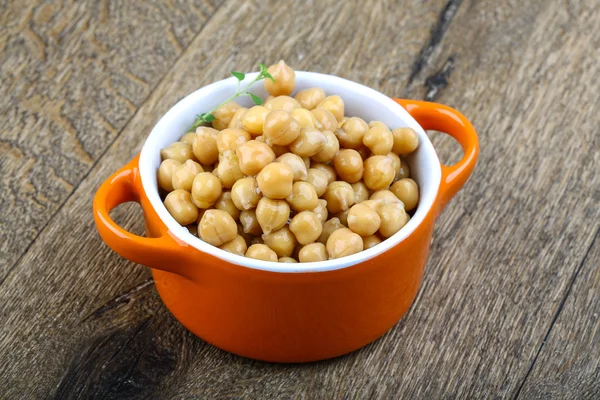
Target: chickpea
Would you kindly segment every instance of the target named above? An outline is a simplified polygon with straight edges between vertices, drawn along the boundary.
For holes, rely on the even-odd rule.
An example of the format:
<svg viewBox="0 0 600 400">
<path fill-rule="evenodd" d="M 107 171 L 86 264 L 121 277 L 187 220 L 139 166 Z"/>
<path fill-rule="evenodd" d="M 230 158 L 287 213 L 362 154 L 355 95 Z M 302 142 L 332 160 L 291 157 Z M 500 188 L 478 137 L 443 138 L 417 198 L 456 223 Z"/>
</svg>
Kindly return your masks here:
<svg viewBox="0 0 600 400">
<path fill-rule="evenodd" d="M 295 71 L 287 65 L 282 59 L 279 63 L 272 65 L 267 68 L 267 72 L 273 77 L 274 81 L 270 79 L 265 79 L 264 84 L 266 91 L 273 96 L 290 95 L 293 91 L 295 87 Z"/>
<path fill-rule="evenodd" d="M 296 109 L 301 109 L 300 103 L 295 99 L 289 96 L 283 95 L 272 98 L 264 103 L 264 107 L 270 111 L 275 110 L 281 110 L 285 111 L 289 113 Z"/>
<path fill-rule="evenodd" d="M 399 203 L 400 201 L 395 195 L 394 193 L 389 190 L 382 190 L 374 192 L 371 196 L 369 200 L 381 200 L 381 204 Z"/>
<path fill-rule="evenodd" d="M 320 163 L 316 163 L 311 166 L 312 168 L 310 169 L 314 169 L 322 171 L 327 175 L 327 179 L 329 185 L 337 179 L 337 175 L 334 168 L 332 166 Z"/>
<path fill-rule="evenodd" d="M 271 248 L 276 253 L 278 257 L 287 257 L 291 256 L 296 246 L 297 241 L 294 235 L 287 226 L 282 227 L 282 228 L 267 234 L 262 235 L 262 238 L 265 244 Z"/>
<path fill-rule="evenodd" d="M 350 118 L 348 117 L 344 116 L 341 121 L 338 121 L 337 127 L 338 129 L 342 127 L 342 125 Z"/>
<path fill-rule="evenodd" d="M 298 242 L 299 243 L 304 245 L 316 241 L 319 237 L 321 235 L 323 226 L 318 216 L 311 211 L 302 211 L 295 215 L 292 219 L 289 225 L 289 229 L 295 236 Z"/>
<path fill-rule="evenodd" d="M 290 214 L 290 205 L 284 200 L 276 200 L 264 197 L 259 200 L 256 210 L 256 218 L 262 230 L 266 235 L 285 226 L 288 221 Z"/>
<path fill-rule="evenodd" d="M 236 152 L 239 162 L 240 170 L 246 175 L 254 175 L 261 171 L 264 167 L 275 159 L 275 155 L 270 146 L 263 142 L 255 140 L 251 140 L 245 143 L 244 143 L 237 148 Z"/>
<path fill-rule="evenodd" d="M 212 128 L 204 127 L 198 127 L 195 133 L 196 133 L 192 147 L 195 157 L 199 160 L 201 164 L 206 165 L 214 164 L 218 159 L 219 152 L 217 144 L 217 139 L 218 131 Z"/>
<path fill-rule="evenodd" d="M 294 108 L 290 113 L 291 117 L 298 121 L 301 128 L 307 127 L 316 128 L 316 119 L 314 115 L 308 110 L 303 108 Z"/>
<path fill-rule="evenodd" d="M 331 213 L 335 213 L 347 210 L 355 203 L 355 197 L 353 189 L 349 183 L 342 181 L 335 181 L 329 185 L 323 197 L 327 202 L 328 211 Z"/>
<path fill-rule="evenodd" d="M 318 197 L 323 196 L 327 189 L 329 182 L 328 177 L 328 173 L 322 170 L 314 168 L 310 168 L 307 172 L 306 182 L 310 183 L 314 187 Z"/>
<path fill-rule="evenodd" d="M 332 113 L 338 122 L 344 118 L 344 103 L 340 96 L 336 95 L 332 95 L 325 98 L 322 102 L 317 105 L 317 108 L 321 108 L 327 110 Z"/>
<path fill-rule="evenodd" d="M 158 170 L 157 179 L 159 187 L 169 192 L 174 190 L 172 183 L 172 177 L 175 171 L 182 165 L 179 161 L 172 159 L 165 159 L 160 165 Z"/>
<path fill-rule="evenodd" d="M 416 150 L 419 144 L 419 139 L 418 134 L 411 128 L 406 127 L 402 128 L 397 128 L 392 131 L 393 139 L 394 139 L 393 152 L 399 155 L 405 155 L 411 153 Z"/>
<path fill-rule="evenodd" d="M 272 199 L 284 199 L 292 192 L 292 188 L 294 175 L 292 168 L 288 165 L 280 162 L 273 162 L 262 169 L 256 178 L 259 188 L 264 195 Z"/>
<path fill-rule="evenodd" d="M 276 110 L 268 113 L 264 122 L 263 133 L 269 143 L 280 146 L 287 146 L 296 140 L 300 134 L 300 125 L 298 121 L 291 117 L 290 113 L 280 110 Z"/>
<path fill-rule="evenodd" d="M 397 177 L 399 179 L 409 178 L 410 176 L 410 170 L 409 166 L 405 161 L 401 159 L 400 173 L 399 174 Z"/>
<path fill-rule="evenodd" d="M 320 198 L 317 202 L 317 206 L 312 210 L 319 218 L 322 224 L 326 222 L 328 217 L 327 204 L 326 200 Z"/>
<path fill-rule="evenodd" d="M 240 168 L 239 159 L 237 155 L 231 151 L 227 151 L 226 153 L 222 155 L 217 168 L 217 175 L 221 182 L 223 187 L 230 189 L 236 181 L 243 178 L 244 174 Z"/>
<path fill-rule="evenodd" d="M 184 190 L 179 189 L 171 192 L 166 196 L 164 203 L 165 206 L 171 215 L 179 224 L 183 226 L 191 224 L 195 222 L 198 215 L 198 210 L 191 199 L 190 193 Z"/>
<path fill-rule="evenodd" d="M 368 206 L 363 204 L 355 204 L 349 211 L 347 220 L 348 226 L 352 231 L 362 236 L 369 236 L 374 234 L 379 230 L 381 223 L 381 219 L 377 212 Z"/>
<path fill-rule="evenodd" d="M 347 222 L 349 211 L 349 209 L 333 214 L 333 216 L 339 219 L 343 226 L 348 227 L 348 222 Z"/>
<path fill-rule="evenodd" d="M 193 181 L 191 195 L 193 203 L 199 208 L 204 209 L 208 208 L 214 204 L 218 200 L 222 193 L 222 187 L 221 182 L 218 177 L 217 177 L 211 173 L 205 172 L 197 174 Z"/>
<path fill-rule="evenodd" d="M 358 182 L 351 185 L 354 191 L 355 195 L 355 201 L 356 203 L 360 203 L 364 201 L 369 199 L 370 193 L 370 191 L 362 181 Z"/>
<path fill-rule="evenodd" d="M 316 128 L 323 131 L 328 130 L 333 132 L 337 130 L 338 126 L 338 122 L 333 114 L 329 111 L 322 108 L 316 108 L 310 111 L 315 116 L 316 122 Z"/>
<path fill-rule="evenodd" d="M 378 213 L 381 219 L 381 225 L 379 229 L 379 232 L 383 237 L 388 238 L 400 230 L 408 222 L 409 218 L 408 214 L 405 212 L 404 205 L 400 202 L 396 203 L 384 204 L 379 210 Z"/>
<path fill-rule="evenodd" d="M 233 115 L 230 122 L 227 127 L 228 128 L 230 129 L 241 128 L 241 118 L 248 110 L 248 108 L 244 107 L 240 107 Z"/>
<path fill-rule="evenodd" d="M 339 220 L 338 218 L 334 217 L 326 221 L 323 225 L 322 232 L 317 241 L 321 243 L 326 244 L 330 236 L 333 232 L 337 230 L 345 227 Z"/>
<path fill-rule="evenodd" d="M 291 257 L 282 257 L 278 259 L 278 262 L 283 263 L 295 263 L 299 262 L 295 259 Z"/>
<path fill-rule="evenodd" d="M 319 152 L 312 156 L 312 160 L 319 162 L 327 162 L 331 160 L 335 157 L 338 152 L 340 148 L 339 142 L 337 138 L 333 132 L 326 130 L 321 132 L 325 136 L 326 140 L 325 144 Z"/>
<path fill-rule="evenodd" d="M 333 159 L 333 165 L 339 177 L 343 180 L 349 183 L 355 183 L 361 180 L 364 170 L 363 161 L 360 155 L 356 150 L 350 149 L 344 149 L 339 151 L 337 155 Z"/>
<path fill-rule="evenodd" d="M 302 128 L 297 139 L 290 144 L 290 149 L 293 153 L 303 157 L 310 157 L 315 155 L 323 148 L 327 141 L 327 138 L 318 130 L 314 128 Z"/>
<path fill-rule="evenodd" d="M 373 247 L 382 242 L 382 240 L 376 235 L 370 235 L 372 236 L 363 237 L 363 250 L 366 250 Z"/>
<path fill-rule="evenodd" d="M 308 171 L 308 168 L 309 170 L 311 164 L 311 160 L 310 157 L 302 157 L 302 159 Z"/>
<path fill-rule="evenodd" d="M 399 157 L 399 156 L 392 152 L 391 152 L 386 155 L 393 161 L 393 167 L 395 172 L 395 176 L 394 181 L 396 181 L 401 178 L 399 178 L 399 177 L 401 170 L 401 161 Z"/>
<path fill-rule="evenodd" d="M 215 118 L 212 122 L 213 128 L 220 130 L 227 129 L 233 117 L 238 110 L 242 108 L 240 105 L 233 101 L 230 101 L 218 108 L 212 112 Z"/>
<path fill-rule="evenodd" d="M 353 232 L 347 228 L 340 228 L 332 233 L 327 241 L 326 246 L 327 252 L 329 255 L 330 259 L 335 259 L 351 255 L 362 251 L 364 246 L 361 236 Z"/>
<path fill-rule="evenodd" d="M 181 163 L 183 163 L 189 159 L 193 159 L 194 155 L 192 151 L 192 147 L 188 144 L 181 142 L 174 142 L 165 148 L 160 151 L 161 156 L 162 160 L 173 159 Z"/>
<path fill-rule="evenodd" d="M 199 234 L 201 239 L 210 244 L 217 247 L 234 239 L 237 235 L 237 224 L 230 214 L 222 210 L 210 209 L 205 212 L 199 224 Z"/>
<path fill-rule="evenodd" d="M 232 200 L 232 196 L 231 192 L 223 192 L 217 201 L 214 206 L 215 208 L 226 212 L 230 214 L 235 220 L 239 219 L 240 214 L 240 210 L 236 207 Z"/>
<path fill-rule="evenodd" d="M 405 178 L 396 182 L 391 186 L 390 190 L 397 198 L 403 202 L 406 211 L 411 211 L 417 206 L 419 198 L 419 188 L 416 182 L 409 178 Z"/>
<path fill-rule="evenodd" d="M 195 138 L 195 132 L 191 131 L 193 132 L 188 132 L 183 135 L 180 139 L 179 141 L 183 143 L 187 144 L 191 146 L 193 145 L 193 142 Z"/>
<path fill-rule="evenodd" d="M 364 173 L 363 177 L 365 185 L 370 189 L 375 190 L 380 190 L 388 188 L 391 183 L 392 183 L 395 176 L 395 172 L 392 159 L 386 156 L 380 155 L 376 155 L 368 158 L 364 163 Z"/>
<path fill-rule="evenodd" d="M 253 136 L 260 136 L 263 132 L 263 128 L 266 117 L 270 110 L 263 106 L 258 106 L 258 105 L 251 108 L 242 116 L 240 120 L 243 128 L 247 131 Z"/>
<path fill-rule="evenodd" d="M 363 138 L 369 129 L 367 123 L 359 117 L 351 117 L 336 131 L 336 135 L 339 141 L 341 147 L 353 149 L 360 149 L 363 145 Z"/>
<path fill-rule="evenodd" d="M 285 198 L 292 210 L 299 212 L 300 211 L 309 211 L 314 209 L 318 204 L 318 197 L 315 189 L 310 183 L 304 182 L 295 182 L 293 185 L 291 194 Z"/>
<path fill-rule="evenodd" d="M 240 235 L 236 235 L 234 239 L 219 246 L 219 248 L 228 252 L 242 256 L 244 256 L 247 250 L 247 244 L 244 238 Z"/>
<path fill-rule="evenodd" d="M 318 106 L 326 97 L 324 90 L 320 88 L 310 88 L 298 92 L 295 97 L 295 98 L 299 103 L 302 107 L 308 110 L 312 110 Z"/>
<path fill-rule="evenodd" d="M 236 208 L 240 210 L 248 210 L 255 208 L 262 196 L 256 180 L 254 177 L 248 177 L 237 180 L 231 188 L 231 198 Z"/>
<path fill-rule="evenodd" d="M 245 210 L 241 211 L 239 220 L 242 227 L 244 233 L 254 236 L 259 236 L 263 234 L 262 229 L 258 221 L 255 210 L 251 209 L 252 210 Z"/>
<path fill-rule="evenodd" d="M 387 125 L 386 125 L 381 121 L 370 121 L 368 125 L 370 129 L 376 126 L 386 127 L 387 129 Z"/>
<path fill-rule="evenodd" d="M 326 261 L 328 258 L 327 250 L 325 245 L 319 242 L 311 243 L 306 245 L 301 248 L 298 254 L 299 260 L 301 262 L 311 262 Z"/>
<path fill-rule="evenodd" d="M 276 253 L 265 244 L 252 244 L 247 250 L 245 254 L 246 257 L 259 260 L 277 262 L 278 259 Z"/>
<path fill-rule="evenodd" d="M 363 138 L 363 144 L 369 148 L 373 155 L 385 155 L 391 152 L 394 144 L 394 138 L 390 130 L 386 126 L 381 124 L 377 124 L 368 130 L 365 134 Z"/>
<path fill-rule="evenodd" d="M 204 171 L 201 165 L 190 159 L 180 166 L 173 172 L 172 177 L 172 185 L 173 189 L 182 189 L 190 192 L 192 188 L 193 181 L 196 175 Z"/>
<path fill-rule="evenodd" d="M 237 128 L 233 129 L 228 128 L 218 132 L 216 141 L 217 143 L 217 149 L 220 154 L 224 154 L 228 149 L 235 152 L 240 145 L 249 141 L 251 138 L 249 133 L 242 129 Z"/>
<path fill-rule="evenodd" d="M 377 212 L 382 205 L 387 204 L 388 204 L 385 200 L 381 199 L 370 199 L 362 202 L 361 203 L 361 204 L 368 206 L 372 209 Z"/>
<path fill-rule="evenodd" d="M 303 160 L 298 155 L 291 153 L 287 153 L 278 157 L 275 161 L 281 163 L 288 165 L 292 169 L 293 173 L 293 180 L 294 182 L 306 180 L 307 176 L 307 169 L 305 164 Z"/>
</svg>

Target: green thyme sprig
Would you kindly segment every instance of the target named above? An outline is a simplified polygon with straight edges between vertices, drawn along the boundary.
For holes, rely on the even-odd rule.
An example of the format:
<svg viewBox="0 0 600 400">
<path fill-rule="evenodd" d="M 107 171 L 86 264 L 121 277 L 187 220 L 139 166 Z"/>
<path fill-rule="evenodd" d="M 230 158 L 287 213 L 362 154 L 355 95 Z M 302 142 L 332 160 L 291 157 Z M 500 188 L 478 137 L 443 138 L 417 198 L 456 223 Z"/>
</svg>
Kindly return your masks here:
<svg viewBox="0 0 600 400">
<path fill-rule="evenodd" d="M 190 132 L 199 126 L 211 122 L 215 119 L 213 112 L 222 106 L 238 97 L 246 95 L 250 96 L 255 105 L 262 105 L 262 99 L 258 96 L 248 91 L 253 84 L 264 79 L 269 79 L 274 82 L 275 81 L 272 75 L 267 71 L 267 67 L 261 62 L 259 65 L 259 73 L 255 79 L 243 88 L 240 88 L 240 84 L 245 78 L 245 73 L 234 71 L 229 72 L 238 80 L 236 92 L 226 100 L 208 112 L 197 115 L 197 118 L 194 124 L 190 129 Z"/>
</svg>

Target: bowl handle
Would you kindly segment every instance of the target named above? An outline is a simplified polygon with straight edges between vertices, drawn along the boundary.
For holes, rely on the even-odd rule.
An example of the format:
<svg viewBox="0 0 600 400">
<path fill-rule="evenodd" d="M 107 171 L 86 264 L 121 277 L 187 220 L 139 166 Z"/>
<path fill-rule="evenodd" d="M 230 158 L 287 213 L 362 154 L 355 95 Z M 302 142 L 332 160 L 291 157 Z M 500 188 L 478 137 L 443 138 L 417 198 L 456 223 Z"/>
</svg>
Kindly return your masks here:
<svg viewBox="0 0 600 400">
<path fill-rule="evenodd" d="M 138 165 L 139 155 L 101 184 L 95 196 L 93 204 L 93 212 L 95 223 L 100 235 L 110 248 L 123 257 L 136 263 L 145 265 L 153 268 L 175 273 L 186 276 L 184 268 L 189 264 L 183 259 L 187 245 L 172 236 L 164 224 L 160 224 L 160 232 L 158 237 L 143 237 L 130 233 L 118 225 L 109 215 L 111 210 L 122 203 L 134 201 L 141 205 L 146 219 L 158 220 L 158 216 L 149 203 L 142 188 Z"/>
<path fill-rule="evenodd" d="M 441 165 L 442 173 L 442 178 L 437 200 L 439 213 L 466 182 L 474 169 L 477 160 L 479 149 L 479 143 L 477 135 L 471 123 L 458 111 L 450 107 L 440 104 L 422 101 L 402 99 L 393 99 L 405 108 L 410 115 L 419 123 L 424 130 L 435 130 L 448 134 L 458 141 L 464 152 L 462 159 L 452 166 Z"/>
</svg>

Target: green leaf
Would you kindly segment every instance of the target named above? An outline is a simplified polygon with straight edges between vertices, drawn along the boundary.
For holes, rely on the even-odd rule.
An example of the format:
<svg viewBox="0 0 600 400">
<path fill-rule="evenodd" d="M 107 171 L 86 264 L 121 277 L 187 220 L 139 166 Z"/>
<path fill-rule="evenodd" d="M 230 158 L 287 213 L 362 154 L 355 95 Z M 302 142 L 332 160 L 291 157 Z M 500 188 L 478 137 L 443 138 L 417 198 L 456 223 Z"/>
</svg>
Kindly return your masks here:
<svg viewBox="0 0 600 400">
<path fill-rule="evenodd" d="M 213 122 L 211 121 L 215 120 L 215 116 L 211 113 L 207 113 L 209 114 L 203 114 L 203 115 L 202 119 L 206 122 Z"/>
<path fill-rule="evenodd" d="M 252 93 L 248 92 L 247 93 L 252 99 L 255 105 L 262 105 L 262 99 L 258 96 Z"/>
<path fill-rule="evenodd" d="M 233 71 L 231 71 L 231 75 L 238 79 L 239 81 L 243 81 L 245 78 L 245 74 L 241 72 Z"/>
<path fill-rule="evenodd" d="M 276 82 L 275 81 L 272 75 L 267 71 L 267 67 L 265 64 L 261 63 L 259 65 L 260 74 L 258 75 L 262 78 L 261 79 L 269 78 L 272 82 Z"/>
<path fill-rule="evenodd" d="M 265 71 L 264 74 L 265 78 L 266 78 L 270 79 L 274 84 L 275 82 L 275 80 L 271 74 Z"/>
</svg>

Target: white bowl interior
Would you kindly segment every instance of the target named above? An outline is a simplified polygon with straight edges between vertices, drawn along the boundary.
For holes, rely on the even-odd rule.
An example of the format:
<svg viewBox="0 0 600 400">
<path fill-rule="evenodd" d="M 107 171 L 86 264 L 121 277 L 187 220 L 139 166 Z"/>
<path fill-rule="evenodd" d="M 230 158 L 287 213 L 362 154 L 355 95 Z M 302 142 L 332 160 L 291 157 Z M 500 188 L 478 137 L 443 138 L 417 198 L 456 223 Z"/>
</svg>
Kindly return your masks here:
<svg viewBox="0 0 600 400">
<path fill-rule="evenodd" d="M 141 151 L 139 166 L 143 186 L 151 204 L 171 232 L 182 241 L 202 251 L 234 264 L 250 268 L 285 273 L 316 272 L 340 269 L 360 263 L 390 249 L 410 235 L 421 222 L 433 205 L 441 180 L 441 169 L 439 160 L 429 139 L 419 124 L 397 103 L 383 94 L 360 84 L 334 76 L 310 72 L 296 71 L 296 91 L 314 87 L 322 87 L 327 95 L 337 94 L 344 100 L 346 115 L 360 117 L 368 122 L 374 120 L 382 121 L 390 128 L 411 127 L 418 133 L 420 141 L 418 149 L 407 159 L 413 179 L 419 184 L 420 198 L 417 210 L 408 223 L 396 234 L 372 248 L 344 258 L 319 262 L 288 264 L 256 260 L 233 254 L 210 245 L 191 234 L 188 230 L 177 223 L 164 206 L 158 192 L 156 172 L 161 162 L 160 150 L 181 137 L 193 125 L 196 115 L 208 111 L 235 93 L 237 81 L 234 77 L 213 83 L 194 92 L 180 101 L 163 116 L 152 130 Z M 267 95 L 263 83 L 258 81 L 250 90 L 264 99 Z M 248 96 L 235 100 L 246 107 L 253 105 Z M 256 77 L 256 73 L 247 74 L 245 82 L 250 82 Z"/>
</svg>

